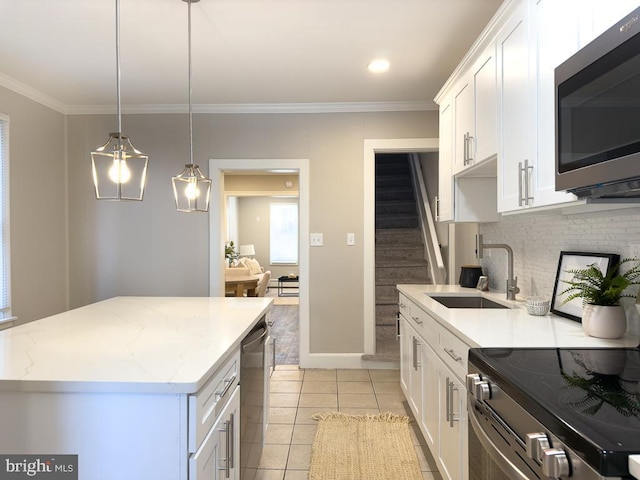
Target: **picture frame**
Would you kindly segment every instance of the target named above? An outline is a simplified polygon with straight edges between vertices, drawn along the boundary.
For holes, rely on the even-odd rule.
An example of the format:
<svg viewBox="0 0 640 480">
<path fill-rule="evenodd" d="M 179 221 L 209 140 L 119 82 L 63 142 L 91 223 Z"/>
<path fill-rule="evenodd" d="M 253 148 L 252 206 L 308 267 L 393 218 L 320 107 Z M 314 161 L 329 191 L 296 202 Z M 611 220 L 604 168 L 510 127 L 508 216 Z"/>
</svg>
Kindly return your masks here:
<svg viewBox="0 0 640 480">
<path fill-rule="evenodd" d="M 567 273 L 568 270 L 584 269 L 595 263 L 601 271 L 606 275 L 612 267 L 616 265 L 620 260 L 620 256 L 615 254 L 567 251 L 561 251 L 559 259 L 558 266 L 551 303 L 551 313 L 582 323 L 582 298 L 575 298 L 568 302 L 564 303 L 565 298 L 570 294 L 559 295 L 570 285 L 564 282 L 573 279 L 572 274 Z"/>
</svg>

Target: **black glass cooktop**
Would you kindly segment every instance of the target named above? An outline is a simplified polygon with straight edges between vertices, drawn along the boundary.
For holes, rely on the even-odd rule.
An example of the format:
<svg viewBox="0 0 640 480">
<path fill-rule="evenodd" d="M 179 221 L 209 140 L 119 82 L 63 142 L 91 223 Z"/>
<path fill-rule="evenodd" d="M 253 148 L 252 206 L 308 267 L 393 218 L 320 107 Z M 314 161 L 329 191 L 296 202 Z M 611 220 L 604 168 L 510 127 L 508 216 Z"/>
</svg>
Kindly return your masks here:
<svg viewBox="0 0 640 480">
<path fill-rule="evenodd" d="M 640 453 L 640 348 L 624 349 L 537 349 L 482 348 L 469 350 L 470 371 L 477 370 L 488 375 L 499 387 L 553 433 L 603 475 L 619 475 L 627 469 L 627 456 L 632 453 Z"/>
</svg>

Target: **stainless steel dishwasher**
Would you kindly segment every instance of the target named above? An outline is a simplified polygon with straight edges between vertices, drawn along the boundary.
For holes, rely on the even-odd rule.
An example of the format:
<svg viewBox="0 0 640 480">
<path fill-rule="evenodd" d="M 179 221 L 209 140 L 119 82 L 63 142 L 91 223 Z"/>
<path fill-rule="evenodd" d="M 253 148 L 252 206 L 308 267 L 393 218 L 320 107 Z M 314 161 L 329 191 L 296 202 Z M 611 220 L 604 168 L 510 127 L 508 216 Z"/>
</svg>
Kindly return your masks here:
<svg viewBox="0 0 640 480">
<path fill-rule="evenodd" d="M 252 474 L 258 467 L 264 443 L 264 435 L 266 427 L 265 419 L 269 392 L 268 375 L 269 364 L 266 352 L 270 329 L 265 315 L 245 338 L 241 343 L 240 378 L 240 479 L 253 478 Z"/>
</svg>

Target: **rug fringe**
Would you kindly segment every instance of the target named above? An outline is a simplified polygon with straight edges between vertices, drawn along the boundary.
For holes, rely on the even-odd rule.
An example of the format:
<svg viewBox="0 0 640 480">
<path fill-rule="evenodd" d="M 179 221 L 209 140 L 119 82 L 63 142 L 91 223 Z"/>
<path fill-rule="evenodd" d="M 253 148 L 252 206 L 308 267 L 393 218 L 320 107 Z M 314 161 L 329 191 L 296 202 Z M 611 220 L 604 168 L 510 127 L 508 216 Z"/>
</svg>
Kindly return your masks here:
<svg viewBox="0 0 640 480">
<path fill-rule="evenodd" d="M 321 420 L 337 420 L 351 423 L 352 422 L 363 422 L 368 421 L 394 423 L 404 423 L 409 424 L 411 421 L 410 417 L 403 415 L 390 412 L 386 412 L 381 414 L 350 415 L 339 412 L 331 412 L 327 413 L 316 413 L 311 415 L 311 419 L 320 421 Z"/>
</svg>

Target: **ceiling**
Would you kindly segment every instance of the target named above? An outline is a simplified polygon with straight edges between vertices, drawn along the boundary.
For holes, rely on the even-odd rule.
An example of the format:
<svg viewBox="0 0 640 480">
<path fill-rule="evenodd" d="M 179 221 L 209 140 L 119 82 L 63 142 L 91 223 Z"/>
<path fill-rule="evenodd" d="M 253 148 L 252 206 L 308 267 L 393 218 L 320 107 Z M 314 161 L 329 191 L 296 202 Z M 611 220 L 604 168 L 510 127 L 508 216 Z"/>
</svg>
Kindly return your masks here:
<svg viewBox="0 0 640 480">
<path fill-rule="evenodd" d="M 405 104 L 406 109 L 435 108 L 432 100 L 503 0 L 202 0 L 192 5 L 193 96 L 194 110 L 223 105 L 248 106 L 330 104 Z M 98 112 L 115 109 L 115 0 L 0 0 L 0 83 L 67 113 Z M 187 3 L 180 0 L 121 0 L 121 70 L 122 102 L 129 111 L 152 109 L 159 110 L 184 109 L 188 100 Z M 387 57 L 392 64 L 388 73 L 375 75 L 367 71 L 367 64 L 376 57 Z"/>
</svg>

